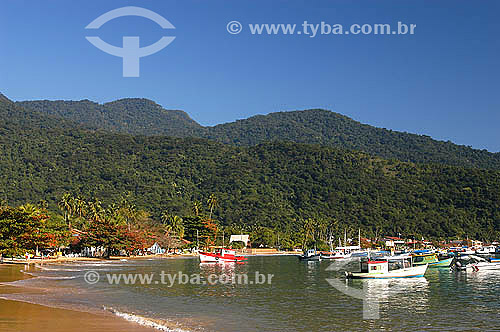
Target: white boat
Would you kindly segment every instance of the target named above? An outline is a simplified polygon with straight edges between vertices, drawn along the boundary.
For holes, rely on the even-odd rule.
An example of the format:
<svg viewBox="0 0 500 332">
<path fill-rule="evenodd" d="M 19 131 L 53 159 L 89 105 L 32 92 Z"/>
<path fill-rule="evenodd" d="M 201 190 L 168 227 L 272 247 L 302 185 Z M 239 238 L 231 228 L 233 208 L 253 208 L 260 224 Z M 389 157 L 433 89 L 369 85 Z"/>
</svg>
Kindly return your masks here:
<svg viewBox="0 0 500 332">
<path fill-rule="evenodd" d="M 476 254 L 480 254 L 487 255 L 495 254 L 496 250 L 496 247 L 494 246 L 484 246 L 476 250 Z"/>
<path fill-rule="evenodd" d="M 469 255 L 467 256 L 463 256 L 456 259 L 454 266 L 454 268 L 460 271 L 473 272 L 483 271 L 488 270 L 500 270 L 500 261 L 495 259 L 487 260 L 481 257 L 474 255 Z"/>
<path fill-rule="evenodd" d="M 368 251 L 361 249 L 361 233 L 358 229 L 358 245 L 354 246 L 347 246 L 347 231 L 345 231 L 344 236 L 344 246 L 342 246 L 341 240 L 339 237 L 339 246 L 333 249 L 332 242 L 332 238 L 330 238 L 330 252 L 321 252 L 321 258 L 324 259 L 334 260 L 345 259 L 349 259 L 353 257 L 366 257 Z"/>
<path fill-rule="evenodd" d="M 308 261 L 321 261 L 321 254 L 314 249 L 309 249 L 302 255 L 297 257 L 301 260 Z"/>
<path fill-rule="evenodd" d="M 341 247 L 336 247 L 335 250 L 328 252 L 321 252 L 321 258 L 324 259 L 348 259 L 352 257 L 354 253 L 362 252 L 361 251 L 359 246 L 339 246 Z"/>
<path fill-rule="evenodd" d="M 372 260 L 370 259 L 361 261 L 361 272 L 346 272 L 346 277 L 354 279 L 377 279 L 400 278 L 423 277 L 428 267 L 427 264 L 419 266 L 412 266 L 411 257 L 406 255 L 402 255 L 398 257 L 388 257 L 378 260 Z"/>
</svg>

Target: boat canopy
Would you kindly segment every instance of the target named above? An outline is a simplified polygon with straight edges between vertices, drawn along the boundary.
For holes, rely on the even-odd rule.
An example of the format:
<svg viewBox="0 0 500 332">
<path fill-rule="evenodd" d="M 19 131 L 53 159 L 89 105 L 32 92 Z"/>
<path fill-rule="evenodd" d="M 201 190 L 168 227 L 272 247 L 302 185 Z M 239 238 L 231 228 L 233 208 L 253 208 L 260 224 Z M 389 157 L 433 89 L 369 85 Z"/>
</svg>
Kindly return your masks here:
<svg viewBox="0 0 500 332">
<path fill-rule="evenodd" d="M 340 246 L 335 248 L 337 250 L 359 250 L 361 249 L 360 246 Z"/>
</svg>

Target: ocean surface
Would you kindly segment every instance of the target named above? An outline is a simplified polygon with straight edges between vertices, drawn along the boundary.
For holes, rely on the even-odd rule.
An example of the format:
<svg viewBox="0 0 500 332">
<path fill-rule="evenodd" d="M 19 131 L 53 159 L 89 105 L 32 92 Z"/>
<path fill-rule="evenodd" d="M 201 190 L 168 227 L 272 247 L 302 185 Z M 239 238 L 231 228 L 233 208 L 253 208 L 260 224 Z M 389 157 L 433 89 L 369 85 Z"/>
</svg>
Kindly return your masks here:
<svg viewBox="0 0 500 332">
<path fill-rule="evenodd" d="M 352 261 L 346 264 L 338 262 L 303 262 L 292 256 L 251 256 L 246 264 L 200 264 L 197 258 L 190 258 L 67 263 L 62 265 L 38 265 L 34 267 L 17 267 L 32 278 L 6 284 L 22 286 L 23 292 L 1 295 L 5 298 L 89 312 L 109 312 L 125 319 L 166 331 L 236 331 L 245 332 L 268 331 L 500 331 L 500 271 L 454 272 L 446 268 L 429 269 L 423 278 L 384 280 L 345 280 L 344 270 L 358 270 L 358 261 Z M 141 282 L 110 284 L 107 276 L 124 274 L 153 275 L 152 282 Z M 377 320 L 364 316 L 363 303 L 378 303 Z M 354 298 L 343 292 L 355 289 L 363 298 Z M 191 282 L 179 281 L 179 272 L 189 277 Z M 235 276 L 247 274 L 247 284 L 244 279 L 232 281 Z M 336 289 L 326 279 L 336 280 Z M 208 283 L 209 278 L 216 279 L 217 283 Z"/>
</svg>

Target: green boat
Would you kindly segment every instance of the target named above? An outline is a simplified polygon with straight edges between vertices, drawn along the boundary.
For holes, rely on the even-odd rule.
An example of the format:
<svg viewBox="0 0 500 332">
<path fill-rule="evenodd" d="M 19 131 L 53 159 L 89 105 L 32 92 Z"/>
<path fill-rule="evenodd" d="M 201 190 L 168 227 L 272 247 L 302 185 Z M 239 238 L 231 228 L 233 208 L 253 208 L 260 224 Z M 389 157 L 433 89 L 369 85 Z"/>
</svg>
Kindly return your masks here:
<svg viewBox="0 0 500 332">
<path fill-rule="evenodd" d="M 428 264 L 429 268 L 445 267 L 449 267 L 451 264 L 453 260 L 453 258 L 448 258 L 440 261 L 437 256 L 437 254 L 431 253 L 427 253 L 425 254 L 414 254 L 413 257 L 413 265 L 415 266 Z"/>
<path fill-rule="evenodd" d="M 438 261 L 437 263 L 431 264 L 428 266 L 431 268 L 446 267 L 450 267 L 453 261 L 453 257 L 449 258 L 448 258 Z"/>
</svg>

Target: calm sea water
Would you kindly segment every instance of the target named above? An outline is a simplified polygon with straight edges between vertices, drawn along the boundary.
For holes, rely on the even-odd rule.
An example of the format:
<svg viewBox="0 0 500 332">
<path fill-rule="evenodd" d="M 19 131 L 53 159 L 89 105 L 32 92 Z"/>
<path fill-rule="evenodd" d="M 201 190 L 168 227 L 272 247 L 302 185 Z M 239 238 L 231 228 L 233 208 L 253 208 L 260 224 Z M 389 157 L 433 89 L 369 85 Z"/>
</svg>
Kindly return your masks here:
<svg viewBox="0 0 500 332">
<path fill-rule="evenodd" d="M 45 265 L 41 267 L 29 268 L 26 272 L 36 277 L 14 283 L 31 287 L 35 292 L 9 295 L 14 298 L 37 303 L 88 311 L 102 311 L 103 307 L 112 308 L 116 312 L 129 314 L 128 319 L 143 317 L 163 322 L 168 326 L 177 325 L 188 331 L 239 331 L 244 332 L 267 331 L 442 331 L 500 331 L 500 271 L 478 272 L 474 273 L 452 272 L 447 269 L 429 269 L 424 278 L 388 280 L 344 281 L 343 270 L 356 270 L 359 263 L 353 262 L 345 266 L 337 266 L 337 271 L 326 270 L 332 262 L 301 262 L 296 257 L 284 256 L 268 256 L 264 257 L 250 257 L 246 264 L 201 265 L 196 258 L 87 263 L 69 263 L 65 265 Z M 158 282 L 161 270 L 173 275 L 181 272 L 189 275 L 198 273 L 206 278 L 211 274 L 231 276 L 236 273 L 247 273 L 250 281 L 255 279 L 255 272 L 274 275 L 271 284 L 225 285 L 208 285 L 176 284 L 171 287 L 154 282 L 149 285 L 110 285 L 106 280 L 105 273 L 154 273 Z M 326 278 L 338 278 L 348 286 L 360 289 L 366 287 L 368 296 L 379 301 L 380 318 L 376 320 L 363 320 L 363 301 L 350 297 L 335 289 L 327 282 Z M 101 279 L 96 285 L 88 285 L 82 276 L 88 271 L 99 272 Z"/>
</svg>

